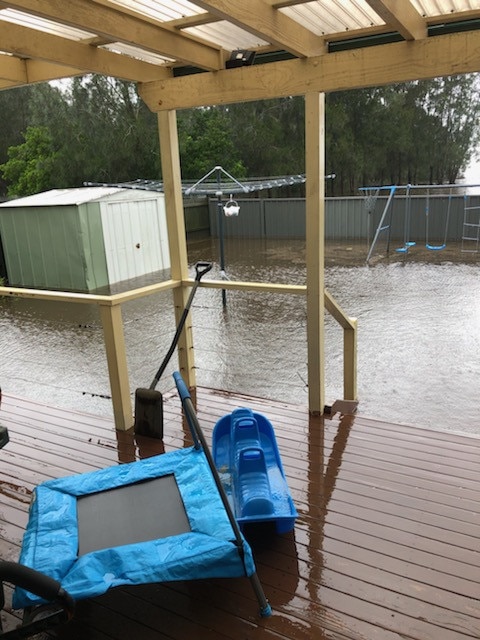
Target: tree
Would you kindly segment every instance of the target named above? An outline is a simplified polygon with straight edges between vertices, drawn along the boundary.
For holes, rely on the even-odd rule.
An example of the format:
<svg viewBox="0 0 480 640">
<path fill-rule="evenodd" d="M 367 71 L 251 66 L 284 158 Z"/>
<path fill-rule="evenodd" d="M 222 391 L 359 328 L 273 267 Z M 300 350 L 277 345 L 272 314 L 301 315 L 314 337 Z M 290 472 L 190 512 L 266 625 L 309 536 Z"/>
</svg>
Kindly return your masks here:
<svg viewBox="0 0 480 640">
<path fill-rule="evenodd" d="M 333 170 L 337 174 L 336 187 L 343 194 L 356 193 L 359 186 L 382 184 L 432 184 L 455 183 L 474 154 L 479 140 L 479 123 L 480 105 L 478 77 L 472 74 L 456 77 L 438 78 L 395 85 L 330 94 L 327 98 L 327 166 L 334 164 Z"/>
<path fill-rule="evenodd" d="M 240 155 L 248 176 L 267 176 L 303 173 L 305 165 L 304 150 L 304 104 L 303 97 L 288 97 L 290 98 L 250 102 L 231 105 L 228 109 L 232 130 L 232 142 Z"/>
<path fill-rule="evenodd" d="M 198 180 L 216 166 L 221 166 L 237 178 L 244 177 L 246 173 L 245 167 L 235 146 L 232 137 L 232 121 L 227 112 L 219 107 L 193 109 L 183 112 L 179 116 L 178 126 L 180 154 L 183 179 Z"/>
<path fill-rule="evenodd" d="M 49 131 L 55 152 L 52 161 L 51 182 L 46 188 L 79 187 L 86 181 L 99 182 L 119 182 L 136 178 L 158 178 L 160 174 L 158 131 L 155 117 L 138 97 L 134 84 L 100 76 L 86 76 L 68 81 L 60 88 L 47 84 L 35 85 L 29 88 L 27 103 L 24 108 L 28 125 L 44 128 Z"/>
<path fill-rule="evenodd" d="M 21 144 L 24 139 L 24 134 L 29 123 L 28 112 L 28 106 L 32 87 L 22 87 L 11 90 L 0 91 L 0 112 L 2 120 L 2 125 L 0 128 L 0 164 L 6 163 L 8 157 L 8 151 L 9 147 Z M 0 195 L 6 193 L 7 186 L 4 180 L 0 180 Z"/>
<path fill-rule="evenodd" d="M 65 137 L 60 159 L 62 163 L 64 180 L 70 186 L 80 186 L 84 181 L 99 182 L 120 182 L 140 178 L 158 178 L 160 174 L 159 161 L 159 144 L 155 117 L 138 97 L 134 84 L 101 76 L 93 75 L 74 79 L 66 96 L 69 107 L 69 122 L 62 132 Z"/>
<path fill-rule="evenodd" d="M 24 143 L 8 148 L 8 161 L 0 166 L 0 170 L 9 185 L 8 190 L 8 196 L 24 196 L 39 192 L 51 186 L 56 154 L 53 144 L 53 141 L 47 128 L 43 127 L 28 127 L 24 137 Z"/>
<path fill-rule="evenodd" d="M 479 142 L 479 130 L 478 126 L 480 109 L 479 91 L 480 87 L 474 75 L 440 78 L 428 84 L 429 90 L 425 95 L 424 108 L 432 121 L 432 125 L 430 129 L 431 141 L 430 157 L 435 159 L 435 164 L 430 167 L 432 180 L 438 183 L 446 182 L 453 183 L 470 158 Z"/>
<path fill-rule="evenodd" d="M 475 153 L 479 138 L 479 76 L 465 75 L 327 94 L 326 102 L 326 171 L 337 175 L 336 180 L 327 182 L 327 195 L 356 195 L 359 186 L 393 183 L 454 183 Z M 0 92 L 0 106 L 3 126 L 0 132 L 0 162 L 7 163 L 7 149 L 28 142 L 22 135 L 28 126 L 41 130 L 46 147 L 29 136 L 28 145 L 22 151 L 30 160 L 21 189 L 33 188 L 77 187 L 86 182 L 123 182 L 137 178 L 159 179 L 161 175 L 156 117 L 139 98 L 134 84 L 102 76 L 90 75 L 71 80 L 60 86 L 45 84 Z M 270 100 L 179 111 L 178 126 L 183 179 L 199 179 L 218 164 L 236 177 L 296 174 L 305 172 L 304 99 L 299 96 Z M 16 163 L 14 191 L 21 182 L 18 172 L 21 154 L 19 150 L 12 152 Z M 43 176 L 40 183 L 32 178 L 33 152 L 38 152 L 37 177 Z M 282 190 L 282 195 L 300 195 L 299 191 Z M 45 155 L 51 153 L 47 163 Z"/>
</svg>

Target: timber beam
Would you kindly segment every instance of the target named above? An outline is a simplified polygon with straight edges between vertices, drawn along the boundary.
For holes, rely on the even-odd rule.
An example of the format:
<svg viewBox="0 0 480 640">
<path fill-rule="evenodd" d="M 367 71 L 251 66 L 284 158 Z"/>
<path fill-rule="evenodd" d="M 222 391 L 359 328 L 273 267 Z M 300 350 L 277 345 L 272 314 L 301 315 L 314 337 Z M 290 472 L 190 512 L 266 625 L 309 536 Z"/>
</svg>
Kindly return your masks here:
<svg viewBox="0 0 480 640">
<path fill-rule="evenodd" d="M 24 86 L 24 85 L 72 77 L 76 75 L 82 75 L 86 72 L 81 69 L 77 69 L 47 62 L 40 60 L 23 59 L 12 56 L 0 56 L 0 88 Z"/>
<path fill-rule="evenodd" d="M 214 70 L 223 67 L 224 52 L 218 47 L 194 40 L 182 34 L 174 32 L 158 23 L 154 24 L 97 2 L 93 9 L 91 0 L 68 0 L 67 11 L 64 3 L 53 0 L 0 0 L 0 7 L 4 6 L 42 18 L 56 21 L 60 23 L 107 39 L 113 42 L 119 42 L 144 49 L 153 53 L 180 61 L 186 64 L 194 64 L 204 69 Z"/>
<path fill-rule="evenodd" d="M 2 51 L 9 53 L 24 59 L 32 59 L 65 66 L 71 66 L 74 72 L 69 75 L 77 75 L 80 68 L 85 73 L 96 73 L 113 76 L 132 81 L 138 81 L 142 76 L 144 81 L 161 78 L 165 70 L 153 64 L 138 60 L 89 45 L 77 42 L 19 25 L 4 22 L 0 22 L 0 39 Z M 22 83 L 23 75 L 19 72 L 18 83 Z M 0 66 L 2 67 L 9 61 L 5 60 Z M 32 80 L 26 76 L 28 83 Z"/>
<path fill-rule="evenodd" d="M 304 94 L 311 91 L 331 92 L 419 80 L 442 76 L 476 72 L 480 71 L 480 30 L 435 36 L 420 40 L 405 41 L 332 53 L 311 58 L 287 60 L 272 63 L 178 77 L 141 84 L 139 88 L 141 97 L 153 112 L 265 99 Z"/>
</svg>

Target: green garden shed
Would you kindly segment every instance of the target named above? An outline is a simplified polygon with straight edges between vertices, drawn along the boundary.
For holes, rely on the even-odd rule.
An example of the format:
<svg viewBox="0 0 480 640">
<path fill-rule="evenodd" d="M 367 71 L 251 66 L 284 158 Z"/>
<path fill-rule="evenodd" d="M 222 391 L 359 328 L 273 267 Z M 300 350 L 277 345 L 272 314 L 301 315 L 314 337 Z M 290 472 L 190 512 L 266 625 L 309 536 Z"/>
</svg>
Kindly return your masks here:
<svg viewBox="0 0 480 640">
<path fill-rule="evenodd" d="M 160 193 L 112 187 L 85 187 L 73 189 L 56 189 L 0 204 L 0 251 L 3 255 L 4 276 L 10 286 L 41 288 L 91 292 L 113 284 L 170 268 L 170 262 L 164 196 Z"/>
</svg>

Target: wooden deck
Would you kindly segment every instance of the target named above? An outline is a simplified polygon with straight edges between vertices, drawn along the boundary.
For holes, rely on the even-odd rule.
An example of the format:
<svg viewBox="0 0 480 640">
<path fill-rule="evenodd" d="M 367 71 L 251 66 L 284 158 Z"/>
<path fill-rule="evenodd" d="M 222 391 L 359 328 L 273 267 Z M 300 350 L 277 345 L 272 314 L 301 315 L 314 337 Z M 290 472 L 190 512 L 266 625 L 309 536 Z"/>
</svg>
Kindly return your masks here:
<svg viewBox="0 0 480 640">
<path fill-rule="evenodd" d="M 333 640 L 454 640 L 480 638 L 480 439 L 383 423 L 357 415 L 310 419 L 305 408 L 199 388 L 197 400 L 198 416 L 208 438 L 216 419 L 238 406 L 248 406 L 267 415 L 273 422 L 287 477 L 299 516 L 294 532 L 254 548 L 259 576 L 273 608 L 273 616 L 261 620 L 251 587 L 247 579 L 198 581 L 119 588 L 95 600 L 79 602 L 75 620 L 50 635 L 67 639 L 183 639 L 241 640 L 250 639 Z M 10 442 L 0 453 L 0 557 L 17 560 L 33 486 L 46 479 L 82 472 L 182 447 L 189 441 L 182 424 L 179 400 L 173 393 L 165 397 L 165 441 L 136 440 L 131 433 L 116 433 L 109 420 L 48 407 L 4 395 L 0 413 L 0 422 L 9 428 Z M 7 609 L 2 615 L 5 629 L 12 628 L 19 613 Z"/>
</svg>

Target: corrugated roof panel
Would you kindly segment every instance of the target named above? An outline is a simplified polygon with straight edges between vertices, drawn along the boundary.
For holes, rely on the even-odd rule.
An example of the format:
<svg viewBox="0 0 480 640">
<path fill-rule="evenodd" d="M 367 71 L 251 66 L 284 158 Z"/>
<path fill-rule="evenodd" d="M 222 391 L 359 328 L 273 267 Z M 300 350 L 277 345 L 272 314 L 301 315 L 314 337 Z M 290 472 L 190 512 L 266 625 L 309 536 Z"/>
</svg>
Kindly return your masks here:
<svg viewBox="0 0 480 640">
<path fill-rule="evenodd" d="M 206 13 L 204 10 L 186 0 L 110 0 L 110 5 L 118 5 L 123 8 L 126 8 L 143 16 L 160 21 L 169 21 Z"/>
<path fill-rule="evenodd" d="M 0 9 L 0 19 L 4 21 L 16 24 L 54 35 L 77 41 L 94 38 L 95 34 L 60 24 L 15 10 L 9 9 Z"/>
<path fill-rule="evenodd" d="M 183 30 L 191 35 L 220 46 L 227 51 L 231 51 L 237 49 L 249 49 L 268 45 L 270 43 L 226 21 L 219 21 L 200 26 L 187 28 Z"/>
<path fill-rule="evenodd" d="M 146 51 L 145 49 L 141 49 L 127 44 L 117 42 L 115 43 L 109 43 L 100 47 L 101 48 L 117 53 L 121 53 L 140 60 L 154 64 L 166 64 L 174 61 L 173 59 Z"/>
<path fill-rule="evenodd" d="M 432 17 L 440 15 L 447 15 L 451 13 L 468 11 L 480 8 L 478 0 L 410 0 L 420 14 L 425 17 Z"/>
<path fill-rule="evenodd" d="M 383 20 L 377 15 L 365 0 L 315 0 L 281 9 L 281 11 L 318 35 L 325 35 L 385 24 Z"/>
</svg>

